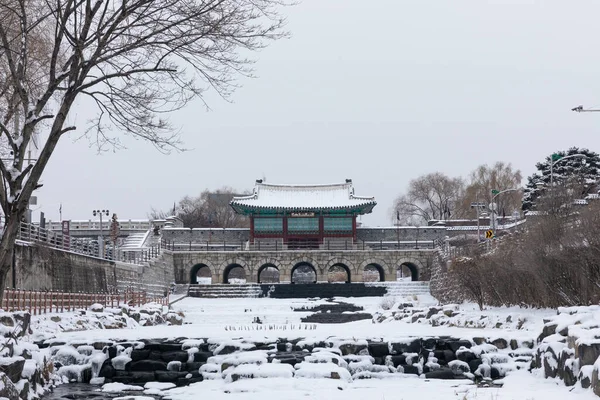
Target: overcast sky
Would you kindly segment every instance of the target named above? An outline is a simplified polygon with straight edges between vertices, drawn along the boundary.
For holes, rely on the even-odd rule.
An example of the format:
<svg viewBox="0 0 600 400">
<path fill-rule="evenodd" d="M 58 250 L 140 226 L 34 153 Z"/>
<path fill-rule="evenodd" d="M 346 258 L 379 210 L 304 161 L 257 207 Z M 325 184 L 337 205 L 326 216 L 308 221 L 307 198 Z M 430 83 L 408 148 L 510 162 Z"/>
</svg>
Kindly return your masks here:
<svg viewBox="0 0 600 400">
<path fill-rule="evenodd" d="M 239 190 L 250 190 L 257 178 L 265 177 L 269 183 L 332 183 L 352 177 L 357 195 L 374 196 L 378 203 L 373 213 L 361 219 L 365 225 L 389 225 L 392 202 L 414 177 L 439 170 L 451 176 L 465 176 L 481 163 L 510 162 L 527 176 L 534 172 L 535 164 L 554 151 L 577 146 L 600 152 L 600 113 L 574 113 L 569 110 L 576 105 L 600 106 L 600 3 L 596 1 L 420 0 L 304 0 L 301 4 L 284 10 L 292 37 L 272 44 L 257 55 L 256 79 L 243 79 L 230 104 L 211 94 L 207 98 L 212 109 L 207 112 L 198 100 L 170 118 L 181 130 L 188 152 L 163 156 L 148 143 L 128 140 L 129 149 L 100 155 L 85 141 L 73 142 L 74 135 L 61 141 L 44 175 L 33 220 L 37 220 L 41 209 L 49 219 L 58 220 L 61 202 L 63 219 L 89 219 L 94 208 L 108 208 L 122 219 L 145 218 L 150 208 L 168 209 L 184 195 L 198 195 L 202 190 L 230 186 Z M 81 108 L 70 119 L 82 131 L 91 112 Z"/>
</svg>

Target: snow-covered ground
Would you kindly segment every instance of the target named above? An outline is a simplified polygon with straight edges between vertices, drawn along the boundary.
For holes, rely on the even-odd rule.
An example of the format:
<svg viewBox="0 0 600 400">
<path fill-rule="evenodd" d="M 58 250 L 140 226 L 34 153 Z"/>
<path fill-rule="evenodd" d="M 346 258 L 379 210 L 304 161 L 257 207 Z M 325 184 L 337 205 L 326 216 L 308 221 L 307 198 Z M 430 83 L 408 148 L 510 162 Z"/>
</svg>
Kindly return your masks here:
<svg viewBox="0 0 600 400">
<path fill-rule="evenodd" d="M 213 400 L 259 400 L 270 399 L 303 400 L 309 399 L 318 400 L 412 400 L 416 399 L 439 400 L 595 400 L 599 399 L 589 390 L 576 389 L 571 391 L 559 382 L 541 379 L 525 371 L 518 371 L 503 380 L 505 385 L 501 388 L 476 388 L 467 381 L 424 380 L 417 377 L 407 377 L 381 380 L 377 379 L 359 380 L 349 383 L 328 379 L 279 378 L 244 380 L 231 383 L 220 381 L 207 381 L 168 391 L 168 398 L 175 400 L 195 400 L 199 398 L 207 398 Z"/>
<path fill-rule="evenodd" d="M 557 313 L 553 310 L 534 310 L 514 308 L 493 309 L 487 312 L 502 316 L 512 314 L 524 315 L 527 320 L 526 326 L 520 330 L 479 329 L 452 327 L 432 327 L 428 324 L 413 324 L 397 321 L 375 325 L 371 320 L 366 320 L 342 324 L 317 324 L 315 328 L 300 323 L 300 319 L 311 314 L 311 312 L 293 312 L 293 308 L 309 307 L 320 304 L 326 304 L 326 300 L 256 298 L 248 299 L 208 299 L 186 298 L 173 305 L 174 311 L 182 311 L 185 315 L 185 324 L 181 326 L 155 326 L 136 329 L 108 330 L 94 330 L 82 332 L 67 332 L 60 335 L 60 339 L 119 339 L 132 340 L 142 338 L 174 338 L 181 337 L 227 339 L 232 338 L 242 338 L 252 340 L 275 339 L 282 337 L 289 339 L 304 337 L 322 340 L 331 336 L 362 339 L 376 338 L 391 339 L 410 336 L 451 336 L 459 338 L 471 338 L 476 336 L 497 337 L 508 335 L 512 338 L 531 339 L 538 336 L 543 324 L 542 319 Z M 370 313 L 381 311 L 381 305 L 385 298 L 376 297 L 364 298 L 341 298 L 337 300 L 364 307 L 365 312 Z M 482 313 L 476 309 L 476 305 L 468 304 L 460 307 L 469 315 L 479 317 Z M 421 304 L 435 304 L 434 300 L 428 296 L 418 296 Z M 253 324 L 255 317 L 261 318 L 262 324 Z"/>
<path fill-rule="evenodd" d="M 79 332 L 64 332 L 57 335 L 57 339 L 66 341 L 79 340 L 173 338 L 179 337 L 202 338 L 221 340 L 240 338 L 256 341 L 285 337 L 289 340 L 299 338 L 322 340 L 333 338 L 393 340 L 408 337 L 452 336 L 458 338 L 486 337 L 491 338 L 500 337 L 530 340 L 537 337 L 543 326 L 543 319 L 556 315 L 556 310 L 537 310 L 514 308 L 495 308 L 481 312 L 472 304 L 461 305 L 462 317 L 479 319 L 484 315 L 493 315 L 498 319 L 521 318 L 526 321 L 520 329 L 468 328 L 443 326 L 433 327 L 427 323 L 410 323 L 403 321 L 376 323 L 366 320 L 342 324 L 302 324 L 300 319 L 312 313 L 292 311 L 293 308 L 308 307 L 326 303 L 325 300 L 291 299 L 208 299 L 186 298 L 174 304 L 174 310 L 185 313 L 185 324 L 181 326 L 158 326 L 108 330 L 102 329 Z M 189 386 L 163 391 L 167 398 L 175 400 L 190 400 L 199 398 L 245 400 L 277 398 L 293 400 L 306 398 L 335 400 L 382 399 L 452 399 L 465 400 L 596 399 L 591 390 L 565 387 L 561 381 L 548 379 L 521 370 L 513 372 L 503 379 L 504 386 L 500 388 L 476 388 L 471 381 L 453 380 L 428 380 L 412 375 L 398 374 L 392 378 L 346 381 L 340 380 L 272 377 L 267 379 L 244 379 L 233 382 L 222 380 L 207 380 Z M 374 313 L 380 310 L 385 300 L 381 298 L 343 298 L 338 300 L 364 307 L 364 312 Z M 419 298 L 421 305 L 433 305 L 435 300 L 427 296 Z M 263 324 L 252 323 L 258 317 Z M 129 395 L 143 395 L 140 391 Z"/>
</svg>

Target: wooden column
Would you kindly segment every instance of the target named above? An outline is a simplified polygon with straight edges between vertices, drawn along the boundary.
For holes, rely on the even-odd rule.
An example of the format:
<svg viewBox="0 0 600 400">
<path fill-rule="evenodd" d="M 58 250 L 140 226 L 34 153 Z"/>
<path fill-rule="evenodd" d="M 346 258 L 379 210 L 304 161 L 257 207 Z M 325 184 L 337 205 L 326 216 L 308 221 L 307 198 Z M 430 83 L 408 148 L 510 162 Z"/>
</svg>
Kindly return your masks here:
<svg viewBox="0 0 600 400">
<path fill-rule="evenodd" d="M 253 244 L 254 242 L 254 217 L 252 214 L 250 217 L 250 231 L 249 240 L 250 244 Z"/>
<path fill-rule="evenodd" d="M 284 213 L 282 217 L 283 221 L 283 241 L 284 245 L 287 245 L 288 239 L 288 218 L 286 214 Z"/>
<path fill-rule="evenodd" d="M 323 244 L 324 242 L 324 218 L 322 214 L 318 216 L 319 220 L 319 238 L 320 244 Z"/>
<path fill-rule="evenodd" d="M 357 232 L 356 219 L 356 215 L 353 215 L 352 218 L 352 227 L 353 237 L 353 241 L 356 242 L 357 238 Z"/>
</svg>

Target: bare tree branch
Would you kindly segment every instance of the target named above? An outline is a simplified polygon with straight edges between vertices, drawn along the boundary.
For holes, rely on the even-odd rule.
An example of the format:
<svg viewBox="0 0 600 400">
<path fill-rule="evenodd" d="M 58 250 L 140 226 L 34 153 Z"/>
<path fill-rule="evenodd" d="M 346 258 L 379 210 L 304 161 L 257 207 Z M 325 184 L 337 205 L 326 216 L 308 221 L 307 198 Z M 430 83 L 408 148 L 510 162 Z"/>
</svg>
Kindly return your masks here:
<svg viewBox="0 0 600 400">
<path fill-rule="evenodd" d="M 210 88 L 228 99 L 238 85 L 236 80 L 241 76 L 252 76 L 252 61 L 248 55 L 264 47 L 269 41 L 285 37 L 281 6 L 292 3 L 284 0 L 5 0 L 0 5 L 0 168 L 1 182 L 0 205 L 5 215 L 6 225 L 0 247 L 0 298 L 20 220 L 59 141 L 67 133 L 77 128 L 65 124 L 78 99 L 89 98 L 98 113 L 83 135 L 94 139 L 98 148 L 122 146 L 120 138 L 128 136 L 148 141 L 162 152 L 182 149 L 178 130 L 166 119 L 165 114 L 179 109 L 196 97 L 204 102 L 203 95 Z M 28 157 L 33 144 L 38 148 L 36 157 Z"/>
</svg>

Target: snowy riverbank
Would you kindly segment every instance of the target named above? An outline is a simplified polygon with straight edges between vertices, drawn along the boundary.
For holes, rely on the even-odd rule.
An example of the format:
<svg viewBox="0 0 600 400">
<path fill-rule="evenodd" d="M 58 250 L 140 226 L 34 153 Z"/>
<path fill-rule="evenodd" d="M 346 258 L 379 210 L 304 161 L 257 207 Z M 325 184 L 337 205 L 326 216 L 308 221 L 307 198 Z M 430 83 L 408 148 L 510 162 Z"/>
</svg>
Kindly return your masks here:
<svg viewBox="0 0 600 400">
<path fill-rule="evenodd" d="M 544 326 L 544 320 L 556 314 L 556 310 L 543 310 L 495 308 L 480 312 L 472 305 L 452 306 L 452 310 L 442 308 L 432 315 L 414 319 L 384 318 L 377 323 L 373 319 L 339 324 L 303 324 L 301 320 L 311 314 L 310 308 L 328 303 L 324 300 L 288 299 L 186 299 L 173 306 L 187 315 L 182 326 L 157 326 L 134 329 L 94 330 L 83 332 L 64 332 L 57 335 L 56 341 L 73 344 L 119 340 L 132 342 L 142 339 L 174 340 L 178 338 L 195 338 L 199 352 L 205 353 L 196 362 L 204 363 L 199 369 L 204 381 L 177 388 L 144 388 L 145 384 L 132 386 L 130 394 L 161 393 L 172 400 L 182 400 L 203 397 L 253 400 L 273 396 L 289 399 L 304 398 L 308 395 L 317 399 L 356 399 L 374 396 L 410 398 L 424 395 L 432 399 L 587 399 L 596 398 L 591 391 L 580 387 L 568 388 L 555 379 L 545 379 L 540 371 L 528 372 L 530 358 L 511 357 L 517 352 L 533 354 L 536 340 Z M 367 344 L 378 341 L 383 344 L 407 342 L 411 340 L 443 337 L 469 341 L 476 354 L 479 349 L 475 341 L 485 340 L 487 357 L 492 363 L 506 361 L 508 368 L 496 367 L 509 373 L 499 382 L 503 387 L 480 388 L 467 379 L 442 381 L 427 379 L 425 374 L 400 373 L 401 361 L 406 362 L 406 354 L 384 356 L 378 359 L 356 347 L 353 354 L 339 355 L 340 343 Z M 321 355 L 327 361 L 322 365 L 293 367 L 278 365 L 270 359 L 285 345 L 292 342 L 324 346 Z M 230 343 L 261 343 L 266 347 L 254 351 L 254 362 L 233 362 L 215 352 L 218 347 Z M 355 305 L 376 317 L 389 313 L 382 298 L 337 299 Z M 416 364 L 446 367 L 452 357 L 448 354 L 424 358 L 420 349 L 420 356 L 415 359 Z M 414 306 L 428 308 L 435 303 L 431 298 L 424 298 Z M 370 373 L 372 379 L 360 379 L 359 372 L 359 367 Z M 441 314 L 449 320 L 441 324 L 431 324 L 432 319 L 442 320 Z M 131 350 L 123 350 L 125 356 L 131 358 Z M 303 351 L 292 346 L 291 351 Z M 521 363 L 521 369 L 516 368 L 517 362 Z M 341 365 L 348 374 L 338 369 Z"/>
</svg>

